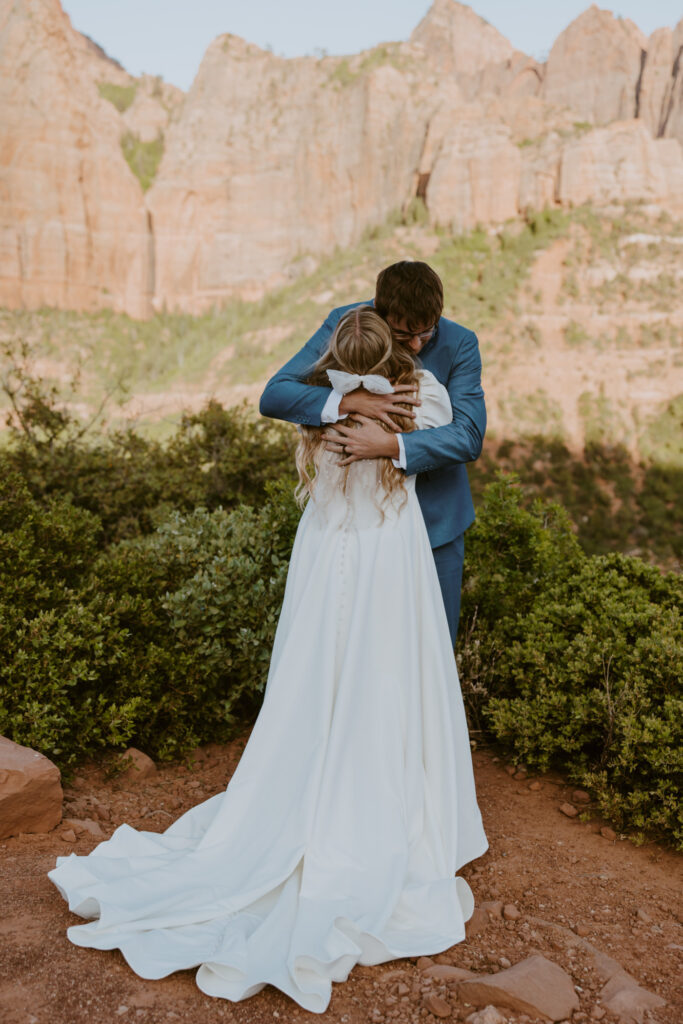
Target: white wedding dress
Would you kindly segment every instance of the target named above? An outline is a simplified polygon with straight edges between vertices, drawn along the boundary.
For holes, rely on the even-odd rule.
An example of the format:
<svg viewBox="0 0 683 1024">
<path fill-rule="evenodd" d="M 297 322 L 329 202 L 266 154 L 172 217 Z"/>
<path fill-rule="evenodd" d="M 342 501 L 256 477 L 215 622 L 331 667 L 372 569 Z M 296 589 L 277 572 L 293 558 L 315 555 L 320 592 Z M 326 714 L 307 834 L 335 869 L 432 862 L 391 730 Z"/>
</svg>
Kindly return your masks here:
<svg viewBox="0 0 683 1024">
<path fill-rule="evenodd" d="M 377 507 L 377 462 L 352 463 L 344 495 L 336 455 L 325 453 L 312 500 L 305 506 L 296 537 L 262 707 L 228 788 L 188 811 L 163 833 L 138 831 L 124 824 L 87 856 L 60 856 L 49 876 L 73 911 L 88 922 L 67 929 L 73 944 L 100 949 L 119 948 L 132 969 L 143 978 L 156 980 L 180 969 L 198 968 L 196 980 L 202 992 L 238 1002 L 271 983 L 308 1010 L 321 1014 L 330 1002 L 332 982 L 345 980 L 353 966 L 442 951 L 465 938 L 464 922 L 473 911 L 472 893 L 455 871 L 488 849 L 475 792 L 467 725 L 439 582 L 412 476 L 406 478 L 407 501 L 400 510 L 390 506 L 383 521 Z M 453 419 L 447 392 L 426 370 L 421 376 L 417 427 L 435 426 Z"/>
</svg>

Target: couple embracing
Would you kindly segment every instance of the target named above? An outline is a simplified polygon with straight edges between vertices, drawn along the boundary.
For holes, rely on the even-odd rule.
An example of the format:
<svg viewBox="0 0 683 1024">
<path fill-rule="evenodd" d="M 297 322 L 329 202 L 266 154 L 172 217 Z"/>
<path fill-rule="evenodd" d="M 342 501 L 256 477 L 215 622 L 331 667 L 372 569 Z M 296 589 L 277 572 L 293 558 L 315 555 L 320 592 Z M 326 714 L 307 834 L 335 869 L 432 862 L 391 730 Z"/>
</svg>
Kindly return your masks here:
<svg viewBox="0 0 683 1024">
<path fill-rule="evenodd" d="M 140 977 L 157 978 L 194 966 L 198 987 L 208 994 L 238 1002 L 272 984 L 310 1011 L 322 1013 L 330 1003 L 332 982 L 344 982 L 353 966 L 443 951 L 461 940 L 474 903 L 471 891 L 457 871 L 488 848 L 476 798 L 467 726 L 453 650 L 458 624 L 464 531 L 475 517 L 464 463 L 478 458 L 486 424 L 476 335 L 442 316 L 443 294 L 438 275 L 424 263 L 403 261 L 380 272 L 374 301 L 336 308 L 300 352 L 269 381 L 261 400 L 261 412 L 299 424 L 298 466 L 303 512 L 295 539 L 262 707 L 228 788 L 186 812 L 161 835 L 121 826 L 87 857 L 60 857 L 49 875 L 75 913 L 88 920 L 67 930 L 72 943 L 102 949 L 118 948 Z"/>
</svg>

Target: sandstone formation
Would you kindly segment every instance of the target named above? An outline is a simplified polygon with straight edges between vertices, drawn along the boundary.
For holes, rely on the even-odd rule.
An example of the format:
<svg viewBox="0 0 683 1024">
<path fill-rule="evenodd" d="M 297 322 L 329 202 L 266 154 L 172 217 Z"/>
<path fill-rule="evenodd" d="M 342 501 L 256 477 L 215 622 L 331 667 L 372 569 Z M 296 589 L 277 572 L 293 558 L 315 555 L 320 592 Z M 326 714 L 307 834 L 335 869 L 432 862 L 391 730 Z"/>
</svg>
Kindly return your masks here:
<svg viewBox="0 0 683 1024">
<path fill-rule="evenodd" d="M 119 69 L 97 55 L 71 27 L 57 0 L 4 0 L 0 9 L 0 262 L 0 302 L 12 306 L 52 305 L 66 308 L 95 309 L 105 305 L 140 316 L 147 314 L 152 288 L 148 219 L 139 185 L 124 159 L 119 142 L 119 113 L 99 95 L 93 76 L 95 65 L 102 64 L 101 75 L 120 79 Z"/>
<path fill-rule="evenodd" d="M 499 224 L 531 208 L 640 198 L 683 209 L 683 21 L 645 37 L 633 23 L 592 5 L 559 36 L 544 64 L 515 49 L 494 27 L 457 0 L 436 0 L 407 43 L 391 43 L 348 57 L 281 59 L 231 34 L 220 35 L 209 47 L 188 95 L 152 76 L 132 77 L 92 41 L 74 30 L 57 0 L 0 0 L 0 303 L 11 307 L 49 305 L 87 310 L 109 307 L 142 317 L 163 309 L 199 313 L 234 297 L 256 298 L 314 267 L 318 258 L 358 242 L 365 230 L 421 199 L 432 222 L 461 232 L 477 224 Z M 159 166 L 143 175 L 138 167 L 152 146 Z"/>
<path fill-rule="evenodd" d="M 469 230 L 478 223 L 502 222 L 518 214 L 518 198 L 522 159 L 520 148 L 512 141 L 510 129 L 500 122 L 483 120 L 476 110 L 463 111 L 461 116 L 443 141 L 426 189 L 426 202 L 434 222 L 451 226 L 456 231 Z"/>
<path fill-rule="evenodd" d="M 236 292 L 252 297 L 286 281 L 288 268 L 305 253 L 320 254 L 356 243 L 367 225 L 380 222 L 409 195 L 424 133 L 423 96 L 410 91 L 408 78 L 389 62 L 363 70 L 363 56 L 353 63 L 307 58 L 284 60 L 228 34 L 210 45 L 177 122 L 170 126 L 163 163 L 147 199 L 155 228 L 157 281 L 156 305 L 198 312 Z"/>
<path fill-rule="evenodd" d="M 59 769 L 48 758 L 36 751 L 0 736 L 0 839 L 26 832 L 31 833 L 48 832 L 58 824 L 62 815 L 62 792 Z"/>
<path fill-rule="evenodd" d="M 512 57 L 514 49 L 507 39 L 483 18 L 475 13 L 470 7 L 455 0 L 434 0 L 429 11 L 412 33 L 410 41 L 425 48 L 427 61 L 444 73 L 472 75 L 491 65 L 496 65 Z"/>
<path fill-rule="evenodd" d="M 570 107 L 579 118 L 599 125 L 636 116 L 636 94 L 647 51 L 647 39 L 630 19 L 616 18 L 610 12 L 591 5 L 559 35 L 549 54 L 541 94 L 549 102 Z"/>
<path fill-rule="evenodd" d="M 567 142 L 562 148 L 557 195 L 558 200 L 564 204 L 577 205 L 590 200 L 597 203 L 634 198 L 646 198 L 654 201 L 683 196 L 683 149 L 675 139 L 653 139 L 639 120 L 614 123 Z"/>
<path fill-rule="evenodd" d="M 184 93 L 178 88 L 151 75 L 142 75 L 135 83 L 135 94 L 132 104 L 120 115 L 126 130 L 133 132 L 143 142 L 150 142 L 166 132 L 170 120 L 176 116 L 184 98 Z"/>
<path fill-rule="evenodd" d="M 648 40 L 633 22 L 592 5 L 569 25 L 553 45 L 546 64 L 540 94 L 547 102 L 571 109 L 577 117 L 598 125 L 640 117 L 654 137 L 675 137 L 683 144 L 683 18 L 674 29 L 664 28 L 655 31 Z"/>
</svg>

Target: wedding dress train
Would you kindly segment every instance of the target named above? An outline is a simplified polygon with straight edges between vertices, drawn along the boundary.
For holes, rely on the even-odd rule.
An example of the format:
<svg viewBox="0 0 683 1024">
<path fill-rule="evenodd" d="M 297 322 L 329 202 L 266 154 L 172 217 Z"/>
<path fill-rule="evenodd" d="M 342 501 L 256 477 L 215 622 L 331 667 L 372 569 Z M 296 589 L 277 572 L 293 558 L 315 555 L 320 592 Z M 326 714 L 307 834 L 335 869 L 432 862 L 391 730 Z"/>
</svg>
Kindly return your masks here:
<svg viewBox="0 0 683 1024">
<path fill-rule="evenodd" d="M 48 875 L 83 923 L 66 931 L 73 944 L 100 949 L 119 948 L 132 969 L 143 978 L 158 979 L 180 969 L 197 968 L 196 983 L 207 994 L 238 1002 L 271 983 L 309 1011 L 322 1013 L 330 1002 L 332 981 L 344 981 L 353 966 L 442 951 L 464 938 L 464 924 L 474 909 L 471 891 L 455 871 L 488 849 L 475 792 L 466 719 L 437 574 L 412 476 L 406 478 L 407 502 L 400 508 L 400 493 L 381 517 L 375 461 L 352 463 L 344 493 L 337 458 L 328 452 L 297 532 L 262 706 L 238 765 L 225 791 L 192 808 L 161 834 L 121 826 L 87 856 L 62 856 Z M 451 422 L 452 412 L 446 390 L 425 370 L 421 377 L 417 427 Z"/>
</svg>

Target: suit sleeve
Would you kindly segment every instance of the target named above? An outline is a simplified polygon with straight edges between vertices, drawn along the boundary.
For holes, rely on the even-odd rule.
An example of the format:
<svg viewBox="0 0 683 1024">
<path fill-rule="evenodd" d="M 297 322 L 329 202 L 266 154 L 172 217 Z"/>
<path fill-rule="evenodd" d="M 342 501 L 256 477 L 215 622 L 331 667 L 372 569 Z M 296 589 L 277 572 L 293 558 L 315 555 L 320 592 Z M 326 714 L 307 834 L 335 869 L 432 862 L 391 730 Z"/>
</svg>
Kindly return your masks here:
<svg viewBox="0 0 683 1024">
<path fill-rule="evenodd" d="M 262 415 L 295 423 L 312 426 L 320 426 L 322 411 L 332 391 L 331 387 L 309 385 L 305 383 L 312 367 L 326 348 L 338 320 L 337 310 L 333 310 L 324 322 L 305 344 L 267 383 L 261 398 L 259 407 Z"/>
<path fill-rule="evenodd" d="M 480 456 L 486 427 L 486 413 L 481 378 L 482 366 L 477 336 L 473 331 L 467 331 L 458 348 L 457 354 L 446 386 L 453 411 L 453 421 L 445 425 L 412 431 L 402 434 L 406 452 L 406 472 L 410 475 L 442 468 L 454 464 L 474 461 Z"/>
</svg>

